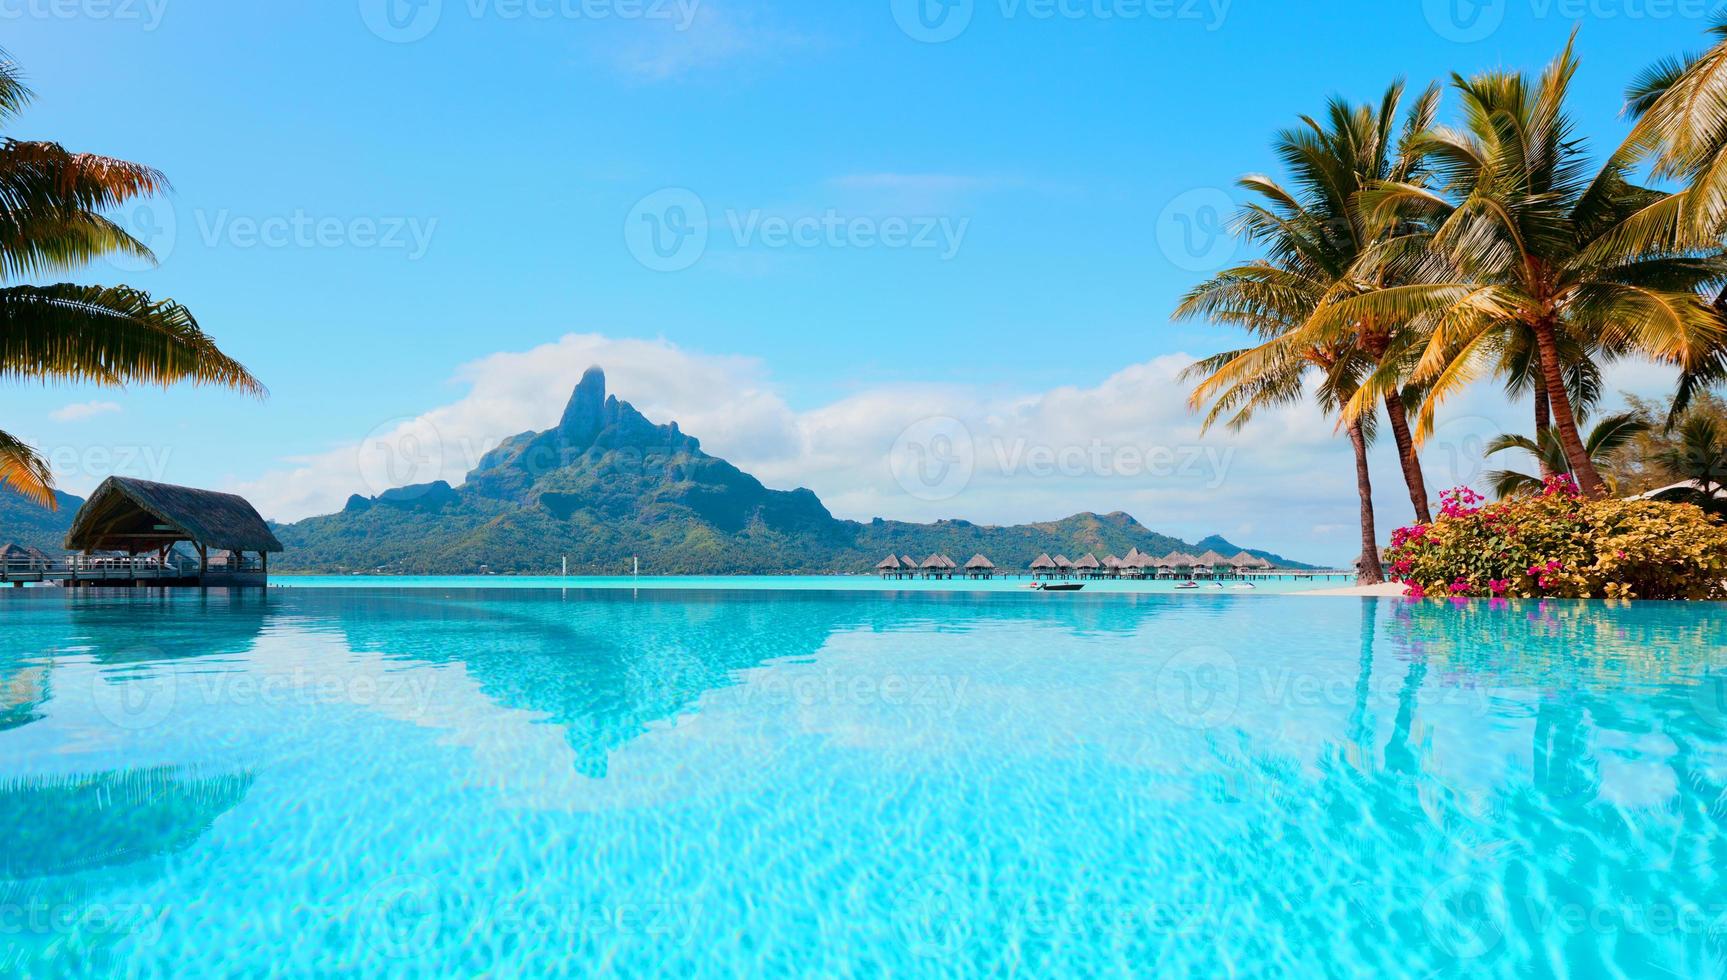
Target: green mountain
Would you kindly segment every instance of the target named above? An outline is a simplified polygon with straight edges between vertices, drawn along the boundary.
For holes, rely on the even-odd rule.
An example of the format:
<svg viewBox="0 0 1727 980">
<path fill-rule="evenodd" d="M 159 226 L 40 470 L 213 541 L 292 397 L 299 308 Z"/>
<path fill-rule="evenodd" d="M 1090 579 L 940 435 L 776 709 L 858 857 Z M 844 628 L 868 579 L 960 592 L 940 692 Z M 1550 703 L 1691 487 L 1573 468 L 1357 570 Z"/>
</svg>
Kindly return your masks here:
<svg viewBox="0 0 1727 980">
<path fill-rule="evenodd" d="M 1215 537 L 1198 546 L 1147 529 L 1126 514 L 1083 514 L 1051 523 L 996 527 L 951 520 L 928 525 L 878 520 L 867 523 L 836 519 L 810 490 L 774 491 L 722 459 L 711 456 L 674 424 L 656 426 L 627 403 L 606 395 L 604 373 L 594 367 L 583 375 L 557 428 L 514 436 L 482 459 L 460 488 L 442 482 L 399 488 L 374 497 L 353 496 L 341 512 L 276 529 L 288 552 L 271 562 L 282 570 L 419 574 L 551 573 L 568 557 L 572 573 L 625 574 L 636 556 L 648 574 L 853 573 L 868 570 L 889 553 L 923 557 L 939 551 L 962 561 L 983 552 L 1004 569 L 1023 569 L 1041 553 L 1086 554 L 1217 550 L 1230 555 L 1242 549 Z M 1263 556 L 1286 567 L 1305 567 L 1270 554 Z"/>
<path fill-rule="evenodd" d="M 85 500 L 70 494 L 56 491 L 58 510 L 49 510 L 5 488 L 0 488 L 0 545 L 12 543 L 27 547 L 35 547 L 51 554 L 64 553 L 63 543 L 74 516 Z"/>
</svg>

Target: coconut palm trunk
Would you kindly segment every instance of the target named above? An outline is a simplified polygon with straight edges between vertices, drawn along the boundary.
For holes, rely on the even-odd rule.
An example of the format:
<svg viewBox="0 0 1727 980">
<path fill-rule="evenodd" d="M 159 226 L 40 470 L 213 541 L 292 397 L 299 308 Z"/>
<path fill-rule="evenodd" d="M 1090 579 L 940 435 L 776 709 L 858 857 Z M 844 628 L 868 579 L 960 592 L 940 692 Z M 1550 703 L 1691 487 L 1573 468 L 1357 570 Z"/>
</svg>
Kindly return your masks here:
<svg viewBox="0 0 1727 980">
<path fill-rule="evenodd" d="M 1559 432 L 1559 440 L 1574 478 L 1583 494 L 1590 497 L 1603 497 L 1607 495 L 1606 487 L 1589 455 L 1576 425 L 1576 418 L 1565 384 L 1558 351 L 1554 324 L 1550 318 L 1538 318 L 1533 325 L 1538 347 L 1542 379 L 1546 390 L 1552 419 Z"/>
<path fill-rule="evenodd" d="M 1406 408 L 1400 396 L 1395 393 L 1388 393 L 1384 399 L 1405 479 L 1417 522 L 1424 524 L 1432 523 L 1430 504 L 1420 461 L 1409 424 Z"/>
<path fill-rule="evenodd" d="M 1541 366 L 1544 362 L 1537 350 L 1535 357 L 1537 381 L 1534 385 L 1535 441 L 1537 445 L 1543 444 L 1551 427 L 1552 418 L 1551 407 Z M 1540 476 L 1545 480 L 1554 475 L 1545 457 L 1539 454 Z"/>
<path fill-rule="evenodd" d="M 1351 420 L 1345 424 L 1354 451 L 1359 497 L 1362 552 L 1358 570 L 1358 585 L 1378 585 L 1385 581 L 1379 550 L 1373 504 L 1365 434 L 1359 420 Z"/>
</svg>

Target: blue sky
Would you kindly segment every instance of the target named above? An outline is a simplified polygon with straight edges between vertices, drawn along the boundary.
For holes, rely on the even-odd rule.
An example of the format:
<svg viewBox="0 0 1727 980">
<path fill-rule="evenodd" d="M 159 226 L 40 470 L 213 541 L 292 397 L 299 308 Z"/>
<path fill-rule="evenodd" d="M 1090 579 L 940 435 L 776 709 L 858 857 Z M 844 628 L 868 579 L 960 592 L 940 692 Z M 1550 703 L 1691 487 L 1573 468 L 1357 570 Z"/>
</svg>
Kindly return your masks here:
<svg viewBox="0 0 1727 980">
<path fill-rule="evenodd" d="M 271 517 L 303 517 L 372 482 L 331 463 L 401 420 L 455 411 L 478 440 L 552 422 L 585 357 L 605 359 L 618 395 L 661 412 L 777 484 L 810 484 L 844 515 L 1044 520 L 1082 509 L 1126 509 L 1153 526 L 1191 534 L 1221 531 L 1296 554 L 1339 560 L 1353 554 L 1346 445 L 1286 437 L 1300 426 L 1200 444 L 1183 427 L 1170 365 L 1228 342 L 1206 326 L 1167 322 L 1176 295 L 1232 252 L 1208 235 L 1237 175 L 1271 168 L 1268 136 L 1336 93 L 1366 100 L 1399 75 L 1417 82 L 1497 66 L 1539 68 L 1582 20 L 1574 111 L 1597 147 L 1623 135 L 1622 89 L 1645 64 L 1701 45 L 1709 6 L 1685 0 L 1523 0 L 1294 4 L 1255 0 L 973 0 L 926 19 L 896 0 L 836 4 L 740 0 L 392 0 L 267 5 L 213 0 L 0 0 L 0 36 L 40 96 L 10 133 L 151 163 L 175 182 L 170 204 L 124 217 L 157 237 L 158 269 L 79 269 L 68 280 L 133 284 L 181 301 L 272 389 L 263 404 L 218 391 L 6 387 L 5 426 L 57 454 L 67 487 L 85 491 L 112 467 L 179 482 L 245 488 Z M 915 407 L 1006 439 L 1094 441 L 1234 451 L 1222 488 L 1159 473 L 1003 474 L 936 501 L 905 490 L 884 461 Z M 1472 434 L 1502 420 L 1486 400 L 1460 409 Z M 1400 491 L 1387 469 L 1379 493 L 1387 522 Z M 665 237 L 705 213 L 706 239 Z M 1665 377 L 1639 368 L 1625 383 L 1661 390 Z M 1287 480 L 1309 488 L 1292 515 Z M 755 409 L 728 407 L 716 385 Z"/>
</svg>

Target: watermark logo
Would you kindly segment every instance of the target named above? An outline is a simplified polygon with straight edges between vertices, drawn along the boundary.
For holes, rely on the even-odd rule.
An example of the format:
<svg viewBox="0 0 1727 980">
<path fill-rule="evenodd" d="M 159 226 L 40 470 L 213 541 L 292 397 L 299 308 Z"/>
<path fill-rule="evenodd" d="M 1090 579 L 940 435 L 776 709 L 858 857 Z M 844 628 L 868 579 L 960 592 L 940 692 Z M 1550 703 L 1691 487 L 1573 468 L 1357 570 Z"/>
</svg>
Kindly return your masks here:
<svg viewBox="0 0 1727 980">
<path fill-rule="evenodd" d="M 1485 39 L 1497 31 L 1505 19 L 1507 0 L 1423 0 L 1423 11 L 1428 23 L 1441 38 L 1457 43 L 1474 43 Z"/>
<path fill-rule="evenodd" d="M 367 891 L 361 902 L 360 919 L 368 945 L 391 959 L 420 958 L 431 952 L 437 942 L 443 918 L 441 898 L 437 884 L 423 875 L 400 875 L 385 880 Z"/>
<path fill-rule="evenodd" d="M 1691 700 L 1694 711 L 1701 720 L 1718 729 L 1727 729 L 1727 673 L 1717 671 L 1713 671 L 1702 676 L 1697 685 L 1692 690 Z"/>
<path fill-rule="evenodd" d="M 1423 468 L 1424 481 L 1431 493 L 1457 487 L 1468 487 L 1487 490 L 1484 484 L 1489 468 L 1496 460 L 1489 457 L 1487 451 L 1492 441 L 1501 435 L 1503 425 L 1483 416 L 1467 415 L 1448 418 L 1436 427 L 1417 452 Z M 1525 453 L 1505 453 L 1506 468 L 1515 469 L 1521 464 L 1531 475 L 1539 475 L 1538 464 Z"/>
<path fill-rule="evenodd" d="M 632 256 L 645 267 L 655 272 L 679 272 L 693 267 L 706 252 L 709 236 L 709 221 L 706 203 L 695 192 L 685 188 L 666 188 L 648 195 L 636 203 L 626 218 L 624 228 L 625 243 Z"/>
<path fill-rule="evenodd" d="M 957 38 L 970 26 L 974 13 L 974 0 L 891 0 L 893 16 L 901 31 L 914 40 L 924 43 L 943 43 Z"/>
<path fill-rule="evenodd" d="M 962 493 L 970 484 L 976 468 L 976 446 L 970 429 L 959 419 L 945 416 L 922 419 L 904 430 L 896 440 L 889 454 L 889 466 L 896 483 L 915 499 L 933 502 L 952 499 Z"/>
<path fill-rule="evenodd" d="M 1242 682 L 1238 663 L 1230 653 L 1218 647 L 1194 647 L 1177 653 L 1160 668 L 1154 682 L 1154 691 L 1158 709 L 1179 726 L 1195 729 L 1209 729 L 1225 724 L 1234 714 L 1241 700 Z"/>
<path fill-rule="evenodd" d="M 411 43 L 424 39 L 437 27 L 442 15 L 443 0 L 360 0 L 360 10 L 362 18 L 369 30 L 380 39 L 393 43 Z"/>
<path fill-rule="evenodd" d="M 148 730 L 164 722 L 174 711 L 179 699 L 177 677 L 170 669 L 152 669 L 147 672 L 133 673 L 117 676 L 111 673 L 98 672 L 92 676 L 92 699 L 99 714 L 117 728 L 131 732 Z M 129 661 L 149 661 L 159 659 L 159 652 L 147 649 L 126 651 L 122 658 Z"/>
<path fill-rule="evenodd" d="M 1230 216 L 1235 207 L 1233 199 L 1223 190 L 1216 188 L 1197 188 L 1183 193 L 1169 202 L 1159 215 L 1156 225 L 1156 239 L 1163 254 L 1175 267 L 1190 272 L 1207 272 L 1221 269 L 1235 256 L 1239 242 L 1229 229 Z"/>
<path fill-rule="evenodd" d="M 964 891 L 958 879 L 949 875 L 935 874 L 918 878 L 901 890 L 895 903 L 894 919 L 901 941 L 914 956 L 925 958 L 948 958 L 958 955 L 970 939 L 972 924 Z"/>
<path fill-rule="evenodd" d="M 401 417 L 378 424 L 362 439 L 356 450 L 356 463 L 363 485 L 375 496 L 389 490 L 432 482 L 444 471 L 446 463 L 445 442 L 436 426 L 424 417 Z"/>
<path fill-rule="evenodd" d="M 1422 905 L 1423 924 L 1429 940 L 1437 950 L 1457 959 L 1476 959 L 1491 953 L 1502 941 L 1510 924 L 1510 906 L 1499 884 L 1486 876 L 1466 874 L 1447 879 L 1430 891 Z"/>
<path fill-rule="evenodd" d="M 145 197 L 132 199 L 122 208 L 110 215 L 111 220 L 151 252 L 155 258 L 137 255 L 127 252 L 112 252 L 105 256 L 107 263 L 123 273 L 135 273 L 150 270 L 166 260 L 173 252 L 178 236 L 178 222 L 176 209 L 169 200 L 159 197 Z"/>
</svg>

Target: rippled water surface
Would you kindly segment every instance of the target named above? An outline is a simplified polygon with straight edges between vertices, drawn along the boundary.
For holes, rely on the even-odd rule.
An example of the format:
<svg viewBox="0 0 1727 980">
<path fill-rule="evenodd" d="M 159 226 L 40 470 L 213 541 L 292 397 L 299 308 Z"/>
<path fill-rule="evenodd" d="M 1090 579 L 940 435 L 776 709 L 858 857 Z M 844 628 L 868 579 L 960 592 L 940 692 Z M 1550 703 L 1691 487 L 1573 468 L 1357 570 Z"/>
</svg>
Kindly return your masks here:
<svg viewBox="0 0 1727 980">
<path fill-rule="evenodd" d="M 139 594 L 22 590 L 0 598 L 0 976 L 381 975 L 1008 975 L 1721 975 L 1727 963 L 1727 678 L 1722 610 L 1707 604 L 1436 604 L 1306 597 L 436 588 Z"/>
</svg>

